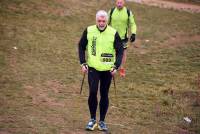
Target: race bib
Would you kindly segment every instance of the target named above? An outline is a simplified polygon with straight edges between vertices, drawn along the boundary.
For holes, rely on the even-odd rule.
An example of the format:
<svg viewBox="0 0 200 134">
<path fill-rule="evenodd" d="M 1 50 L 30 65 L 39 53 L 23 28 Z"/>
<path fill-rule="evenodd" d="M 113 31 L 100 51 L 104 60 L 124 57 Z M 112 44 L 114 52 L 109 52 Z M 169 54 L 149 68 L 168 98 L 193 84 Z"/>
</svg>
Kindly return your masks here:
<svg viewBox="0 0 200 134">
<path fill-rule="evenodd" d="M 101 62 L 105 64 L 112 64 L 114 60 L 114 58 L 113 54 L 103 53 L 101 55 Z"/>
</svg>

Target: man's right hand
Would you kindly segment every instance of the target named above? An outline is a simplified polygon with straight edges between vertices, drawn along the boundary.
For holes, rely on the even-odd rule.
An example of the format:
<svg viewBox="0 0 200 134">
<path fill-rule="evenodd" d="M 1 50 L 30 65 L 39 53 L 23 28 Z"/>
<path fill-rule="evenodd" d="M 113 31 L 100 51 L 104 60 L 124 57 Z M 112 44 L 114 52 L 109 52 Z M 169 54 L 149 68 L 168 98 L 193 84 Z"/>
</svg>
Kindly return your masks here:
<svg viewBox="0 0 200 134">
<path fill-rule="evenodd" d="M 87 73 L 88 71 L 88 65 L 85 63 L 84 62 L 81 66 L 81 69 L 83 73 Z"/>
</svg>

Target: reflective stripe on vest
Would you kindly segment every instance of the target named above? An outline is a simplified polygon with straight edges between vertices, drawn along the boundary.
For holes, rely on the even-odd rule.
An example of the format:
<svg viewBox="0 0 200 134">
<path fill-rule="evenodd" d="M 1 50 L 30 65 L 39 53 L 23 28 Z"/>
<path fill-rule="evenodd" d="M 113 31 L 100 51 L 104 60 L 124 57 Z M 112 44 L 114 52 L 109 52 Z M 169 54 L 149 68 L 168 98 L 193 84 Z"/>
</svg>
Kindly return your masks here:
<svg viewBox="0 0 200 134">
<path fill-rule="evenodd" d="M 106 71 L 111 69 L 111 68 L 114 64 L 116 58 L 115 57 L 114 41 L 116 32 L 116 30 L 109 26 L 102 32 L 99 31 L 96 25 L 92 25 L 94 26 L 89 26 L 87 29 L 87 38 L 88 42 L 87 47 L 88 59 L 88 63 L 89 67 L 92 67 L 99 71 Z"/>
</svg>

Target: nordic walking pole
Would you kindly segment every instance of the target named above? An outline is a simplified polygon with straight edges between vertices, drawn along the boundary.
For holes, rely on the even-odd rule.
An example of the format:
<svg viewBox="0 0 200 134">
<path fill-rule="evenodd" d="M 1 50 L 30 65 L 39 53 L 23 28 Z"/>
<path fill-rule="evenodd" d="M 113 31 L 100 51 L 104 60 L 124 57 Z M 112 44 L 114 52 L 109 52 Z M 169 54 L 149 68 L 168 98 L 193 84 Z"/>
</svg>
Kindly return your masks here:
<svg viewBox="0 0 200 134">
<path fill-rule="evenodd" d="M 84 73 L 82 81 L 80 91 L 80 95 L 82 93 L 83 83 L 84 85 L 85 74 L 87 73 Z"/>
<path fill-rule="evenodd" d="M 113 81 L 115 92 L 115 96 L 116 94 L 116 89 L 115 78 L 113 74 Z"/>
</svg>

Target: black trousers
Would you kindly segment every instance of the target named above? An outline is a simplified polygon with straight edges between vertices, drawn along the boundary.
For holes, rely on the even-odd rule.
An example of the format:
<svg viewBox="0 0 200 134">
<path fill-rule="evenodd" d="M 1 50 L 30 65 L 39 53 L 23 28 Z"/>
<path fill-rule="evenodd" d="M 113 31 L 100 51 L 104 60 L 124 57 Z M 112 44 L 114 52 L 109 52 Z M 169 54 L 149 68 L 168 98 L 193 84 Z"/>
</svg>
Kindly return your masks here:
<svg viewBox="0 0 200 134">
<path fill-rule="evenodd" d="M 104 121 L 105 119 L 106 114 L 108 109 L 109 104 L 109 100 L 108 95 L 111 82 L 112 78 L 110 71 L 98 71 L 93 68 L 89 68 L 88 75 L 89 91 L 88 104 L 90 112 L 91 118 L 96 119 L 96 112 L 98 104 L 98 100 L 97 96 L 99 84 L 100 81 L 100 101 L 99 105 L 100 111 L 100 121 Z"/>
</svg>

